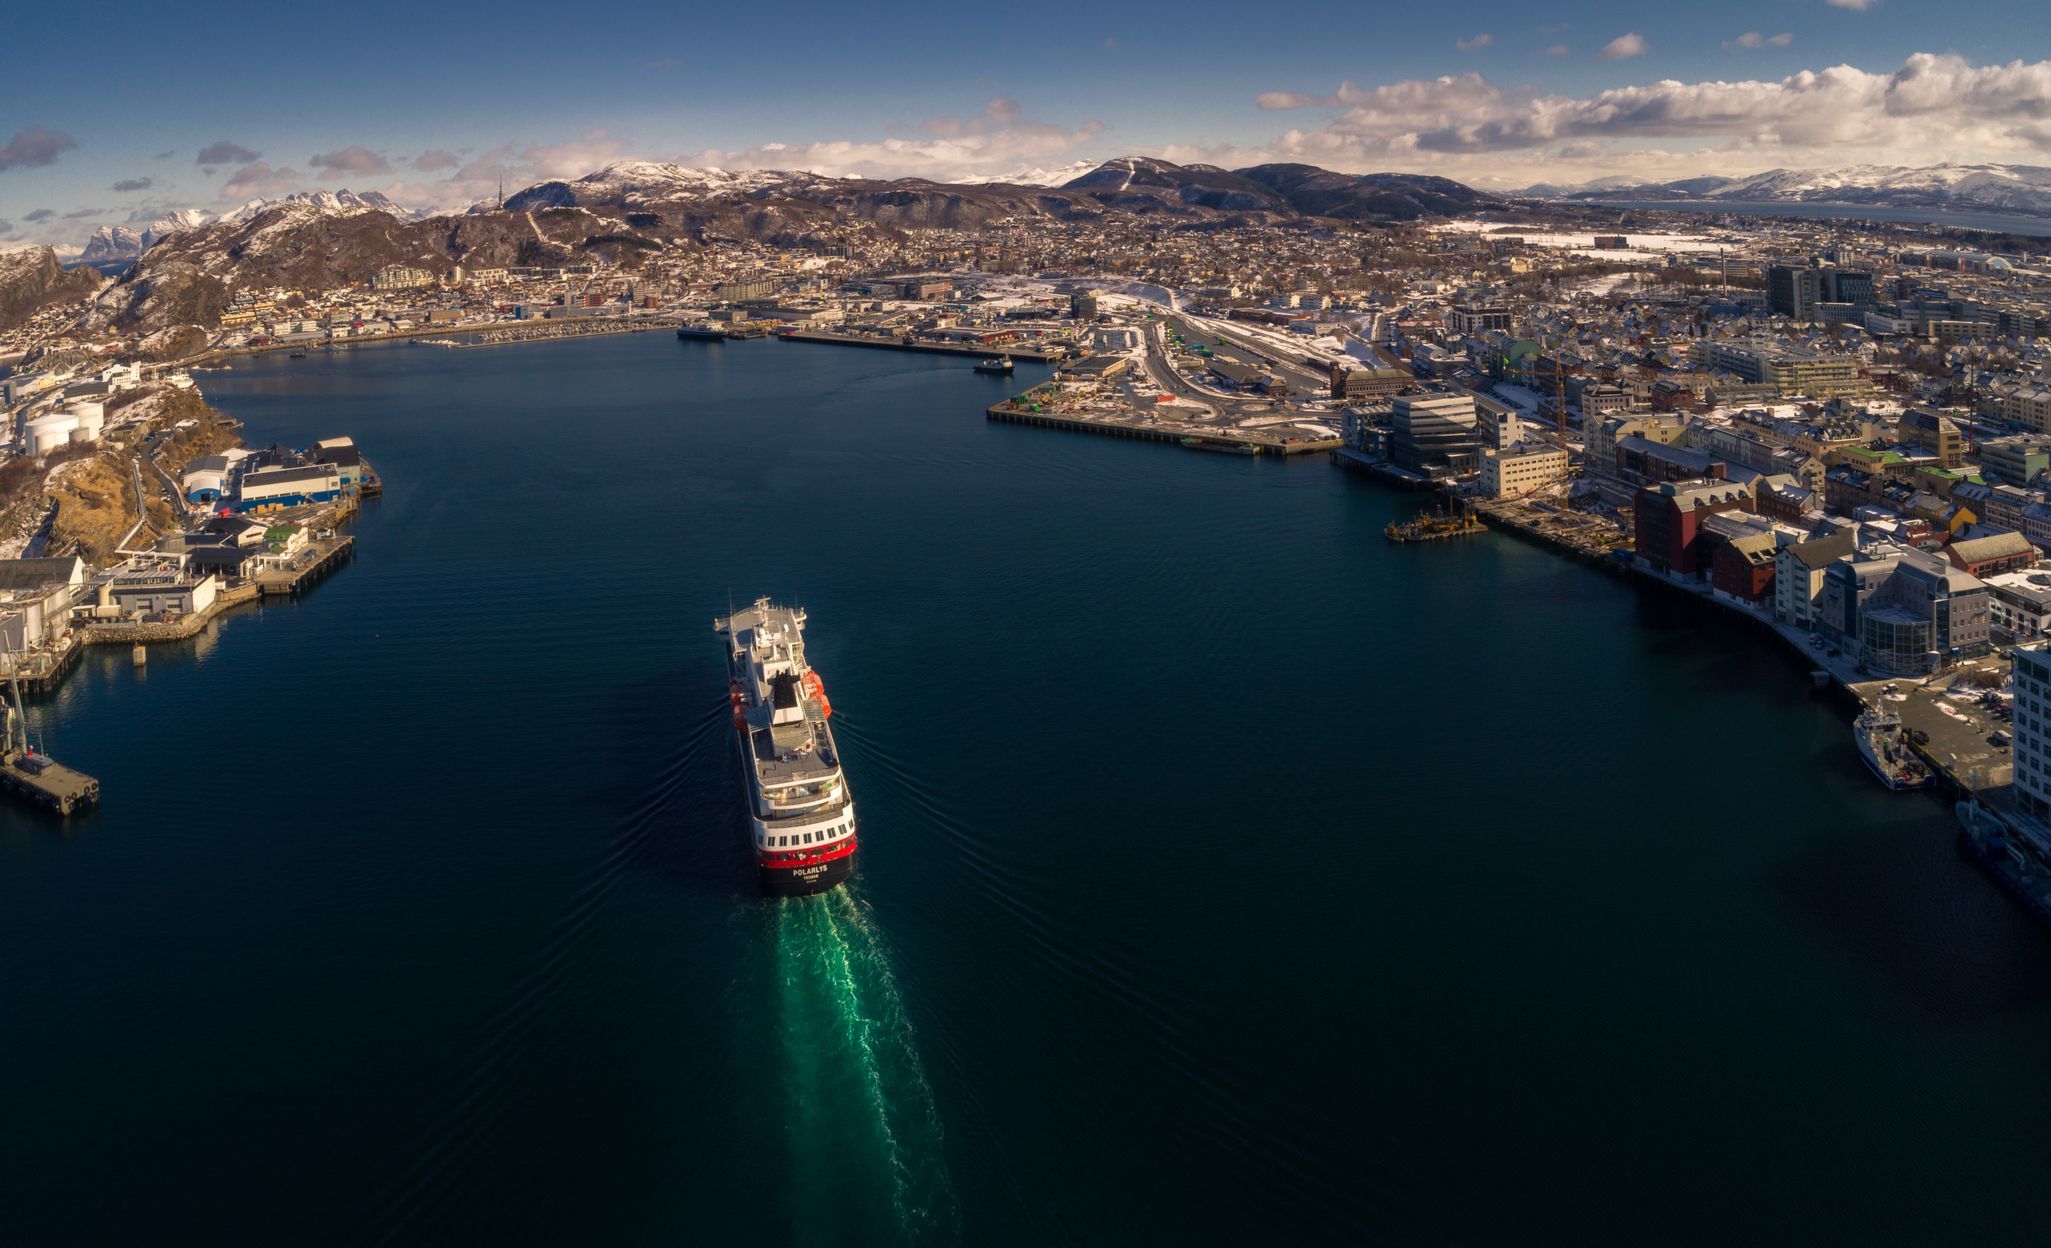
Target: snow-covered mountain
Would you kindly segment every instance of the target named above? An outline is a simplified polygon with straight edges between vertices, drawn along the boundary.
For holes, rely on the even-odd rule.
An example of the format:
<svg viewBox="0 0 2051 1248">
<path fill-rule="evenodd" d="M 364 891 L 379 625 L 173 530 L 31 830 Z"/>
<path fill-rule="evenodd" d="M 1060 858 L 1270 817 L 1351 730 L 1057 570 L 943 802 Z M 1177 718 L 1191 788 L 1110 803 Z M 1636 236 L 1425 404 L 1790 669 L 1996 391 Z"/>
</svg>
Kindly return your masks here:
<svg viewBox="0 0 2051 1248">
<path fill-rule="evenodd" d="M 955 185 L 984 185 L 1001 184 L 1052 187 L 1063 186 L 1096 168 L 1099 161 L 1081 160 L 1068 165 L 1051 168 L 1033 167 L 1019 169 L 995 175 L 968 175 L 951 179 Z"/>
<path fill-rule="evenodd" d="M 2051 216 L 2051 168 L 2021 165 L 1948 163 L 1926 167 L 1854 165 L 1815 170 L 1776 169 L 1742 178 L 1711 176 L 1656 183 L 1608 178 L 1574 187 L 1546 185 L 1527 188 L 1520 193 L 1541 198 L 1694 200 L 1732 202 L 1825 202 L 1897 207 L 1939 207 Z"/>
<path fill-rule="evenodd" d="M 199 208 L 187 208 L 170 213 L 154 221 L 143 230 L 141 236 L 141 248 L 146 250 L 167 235 L 211 223 L 219 218 L 215 213 Z"/>
<path fill-rule="evenodd" d="M 508 196 L 503 207 L 520 212 L 549 207 L 614 206 L 628 209 L 793 188 L 818 181 L 811 173 L 770 170 L 732 171 L 644 161 L 620 161 L 572 181 L 550 181 L 529 187 Z"/>
<path fill-rule="evenodd" d="M 419 217 L 378 191 L 358 192 L 343 190 L 298 192 L 278 199 L 256 198 L 222 214 L 198 207 L 181 209 L 157 218 L 139 231 L 119 224 L 97 227 L 78 258 L 85 263 L 105 263 L 132 260 L 170 235 L 219 222 L 237 222 L 249 220 L 269 209 L 282 206 L 295 206 L 313 212 L 331 215 L 345 215 L 373 211 L 383 212 L 405 221 Z"/>
<path fill-rule="evenodd" d="M 96 228 L 78 257 L 82 262 L 90 264 L 110 263 L 131 260 L 140 256 L 146 245 L 142 234 L 125 226 L 105 225 Z"/>
<path fill-rule="evenodd" d="M 345 188 L 335 191 L 301 191 L 276 199 L 257 198 L 221 216 L 227 220 L 246 220 L 269 208 L 284 205 L 304 205 L 330 214 L 344 214 L 366 211 L 384 212 L 403 220 L 414 219 L 418 215 L 404 208 L 379 191 L 356 192 Z"/>
</svg>

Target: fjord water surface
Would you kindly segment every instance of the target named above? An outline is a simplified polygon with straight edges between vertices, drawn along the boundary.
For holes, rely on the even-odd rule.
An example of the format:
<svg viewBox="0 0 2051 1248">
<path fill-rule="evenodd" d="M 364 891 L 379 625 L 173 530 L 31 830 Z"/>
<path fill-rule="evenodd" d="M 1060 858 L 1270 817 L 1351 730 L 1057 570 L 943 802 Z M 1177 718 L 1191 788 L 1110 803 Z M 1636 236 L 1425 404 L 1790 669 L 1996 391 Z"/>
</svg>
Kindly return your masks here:
<svg viewBox="0 0 2051 1248">
<path fill-rule="evenodd" d="M 468 351 L 398 347 L 246 362 L 201 380 L 256 444 L 353 434 L 389 483 L 356 526 L 360 557 L 301 601 L 244 610 L 135 671 L 124 652 L 97 652 L 35 716 L 57 757 L 102 777 L 105 809 L 67 825 L 0 811 L 0 1223 L 11 1242 L 921 1243 L 2026 1239 L 2050 1134 L 2051 942 L 1957 854 L 1941 803 L 1881 793 L 1855 762 L 1844 717 L 1755 634 L 1498 535 L 1422 548 L 1386 545 L 1379 529 L 1415 502 L 1332 469 L 989 424 L 980 409 L 1008 387 L 953 360 L 767 342 L 708 345 L 652 334 Z M 862 818 L 862 863 L 851 887 L 823 900 L 765 901 L 752 885 L 712 615 L 763 593 L 805 605 Z"/>
</svg>

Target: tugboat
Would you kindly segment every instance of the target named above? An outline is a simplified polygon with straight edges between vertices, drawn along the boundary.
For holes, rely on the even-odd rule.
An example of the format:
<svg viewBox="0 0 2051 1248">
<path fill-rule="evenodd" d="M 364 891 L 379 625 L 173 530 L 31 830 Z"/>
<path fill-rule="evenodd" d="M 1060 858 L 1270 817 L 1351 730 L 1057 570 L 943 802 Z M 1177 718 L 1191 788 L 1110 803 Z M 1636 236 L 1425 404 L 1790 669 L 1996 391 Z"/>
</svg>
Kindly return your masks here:
<svg viewBox="0 0 2051 1248">
<path fill-rule="evenodd" d="M 1864 711 L 1854 723 L 1854 736 L 1862 758 L 1877 777 L 1891 790 L 1925 789 L 1934 782 L 1934 776 L 1928 767 L 1908 749 L 1903 739 L 1903 726 L 1899 716 L 1877 708 Z"/>
<path fill-rule="evenodd" d="M 979 374 L 998 375 L 1010 375 L 1014 369 L 1014 364 L 1009 355 L 999 357 L 983 359 L 974 366 L 974 371 Z"/>
<path fill-rule="evenodd" d="M 774 896 L 797 896 L 825 892 L 852 876 L 856 846 L 855 814 L 828 720 L 832 712 L 820 676 L 806 663 L 803 633 L 807 614 L 800 608 L 776 606 L 763 597 L 750 608 L 715 620 L 714 627 L 727 641 L 732 717 L 746 774 L 751 840 L 761 887 Z"/>
</svg>

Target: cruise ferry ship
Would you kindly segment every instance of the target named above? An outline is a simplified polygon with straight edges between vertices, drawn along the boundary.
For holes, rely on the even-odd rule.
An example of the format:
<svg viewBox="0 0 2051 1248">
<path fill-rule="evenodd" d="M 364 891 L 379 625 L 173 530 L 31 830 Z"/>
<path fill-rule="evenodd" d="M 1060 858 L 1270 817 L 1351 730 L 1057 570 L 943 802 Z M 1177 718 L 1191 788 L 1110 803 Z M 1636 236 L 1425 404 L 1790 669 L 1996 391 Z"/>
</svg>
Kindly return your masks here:
<svg viewBox="0 0 2051 1248">
<path fill-rule="evenodd" d="M 1861 714 L 1855 722 L 1854 735 L 1861 756 L 1876 776 L 1891 789 L 1919 789 L 1932 785 L 1934 778 L 1928 766 L 1912 753 L 1903 739 L 1903 726 L 1899 717 L 1882 710 L 1872 709 Z"/>
<path fill-rule="evenodd" d="M 747 778 L 751 839 L 762 887 L 771 894 L 788 896 L 825 892 L 852 875 L 856 845 L 855 813 L 829 722 L 831 711 L 820 676 L 807 664 L 803 634 L 807 616 L 802 609 L 775 606 L 765 597 L 751 607 L 715 621 L 715 629 L 727 640 L 732 714 Z"/>
</svg>

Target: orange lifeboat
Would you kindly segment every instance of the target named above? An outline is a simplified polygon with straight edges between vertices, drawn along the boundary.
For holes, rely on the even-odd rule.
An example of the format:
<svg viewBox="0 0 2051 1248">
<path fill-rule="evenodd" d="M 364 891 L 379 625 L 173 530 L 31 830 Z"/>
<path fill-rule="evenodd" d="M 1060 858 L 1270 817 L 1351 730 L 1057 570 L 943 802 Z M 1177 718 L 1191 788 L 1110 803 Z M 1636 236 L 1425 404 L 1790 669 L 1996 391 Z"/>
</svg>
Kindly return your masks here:
<svg viewBox="0 0 2051 1248">
<path fill-rule="evenodd" d="M 805 678 L 805 684 L 807 691 L 820 707 L 822 716 L 831 718 L 831 707 L 823 687 L 823 682 L 816 671 L 807 671 Z"/>
</svg>

